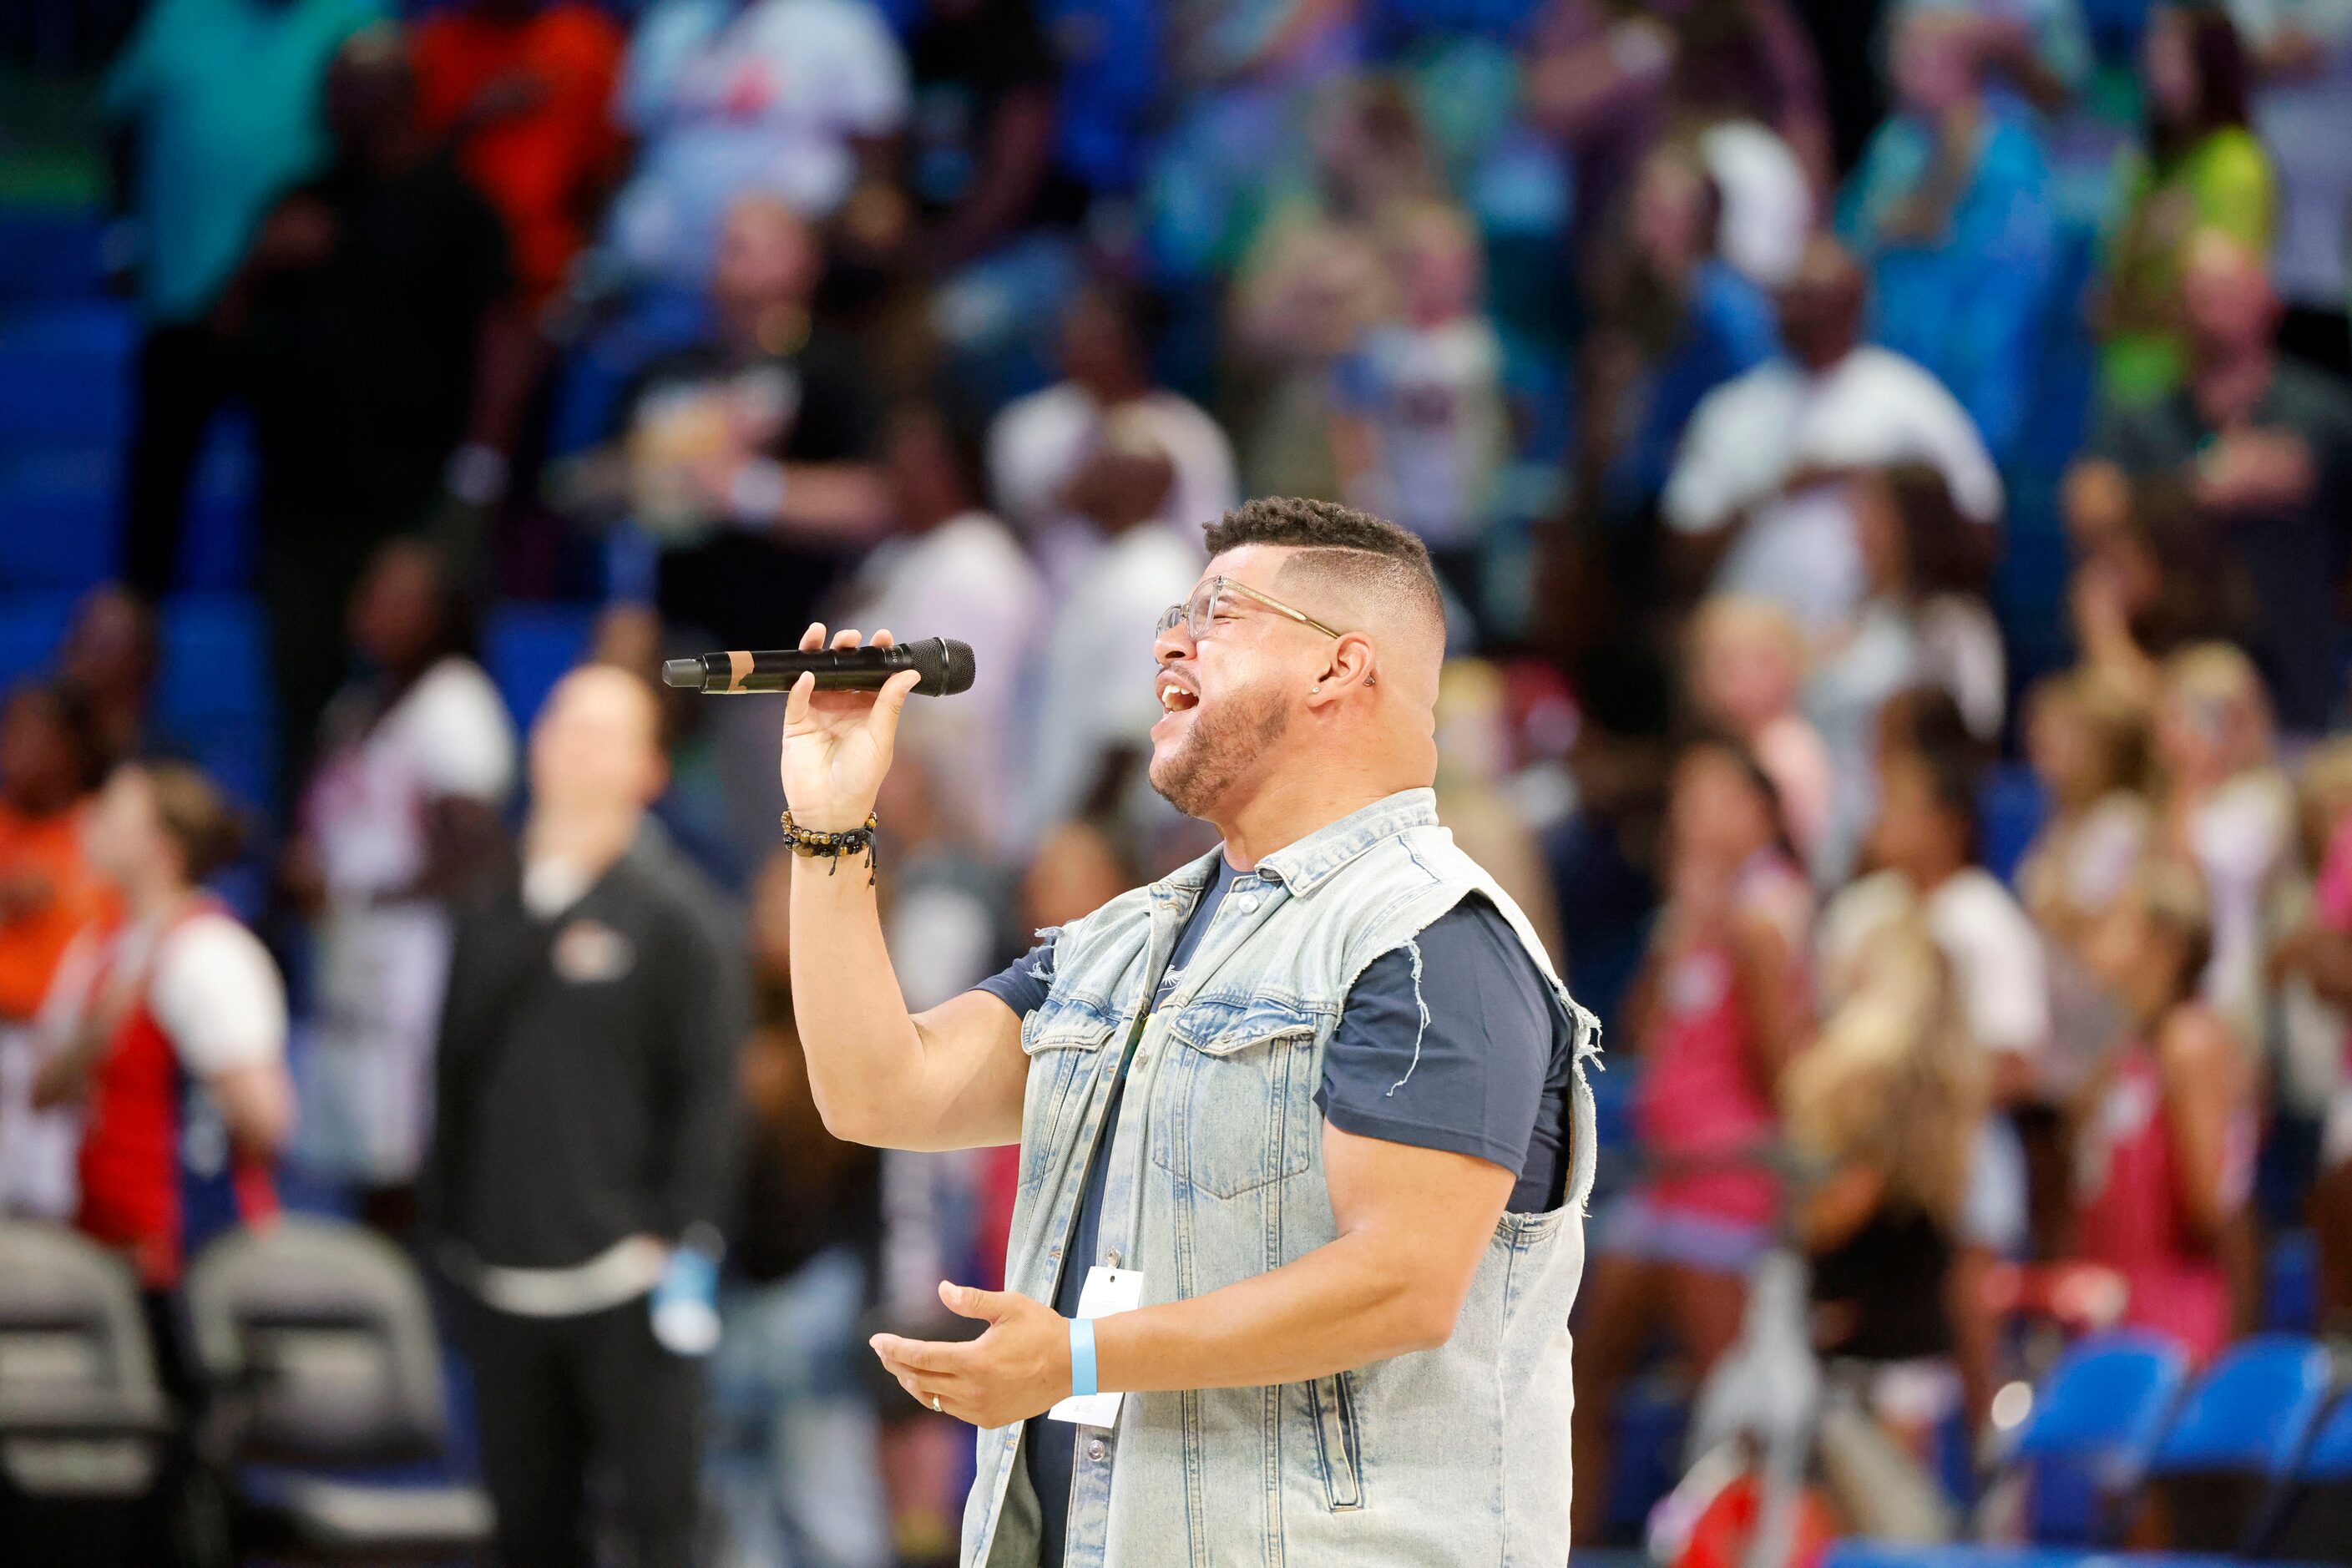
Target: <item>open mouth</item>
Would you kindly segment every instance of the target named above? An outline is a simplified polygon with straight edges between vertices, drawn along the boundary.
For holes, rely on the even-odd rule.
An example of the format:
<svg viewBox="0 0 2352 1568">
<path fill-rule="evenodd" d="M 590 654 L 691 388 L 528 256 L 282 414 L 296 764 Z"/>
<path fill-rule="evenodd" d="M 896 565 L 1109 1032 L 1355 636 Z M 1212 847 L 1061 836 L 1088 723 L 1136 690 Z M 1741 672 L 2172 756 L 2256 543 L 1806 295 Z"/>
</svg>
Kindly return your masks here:
<svg viewBox="0 0 2352 1568">
<path fill-rule="evenodd" d="M 1158 696 L 1163 710 L 1170 713 L 1188 710 L 1197 706 L 1199 700 L 1198 694 L 1182 686 L 1172 679 L 1163 676 L 1158 684 Z"/>
</svg>

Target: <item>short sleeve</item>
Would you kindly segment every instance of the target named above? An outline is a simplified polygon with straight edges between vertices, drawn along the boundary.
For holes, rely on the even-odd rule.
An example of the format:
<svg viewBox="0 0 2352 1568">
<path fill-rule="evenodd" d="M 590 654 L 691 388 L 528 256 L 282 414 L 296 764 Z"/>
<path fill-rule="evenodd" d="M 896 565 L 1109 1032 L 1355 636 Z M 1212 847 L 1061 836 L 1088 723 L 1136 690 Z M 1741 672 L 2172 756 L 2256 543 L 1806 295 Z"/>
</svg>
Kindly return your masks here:
<svg viewBox="0 0 2352 1568">
<path fill-rule="evenodd" d="M 1350 1134 L 1468 1155 L 1521 1173 L 1553 1060 L 1557 1009 L 1544 980 L 1499 913 L 1481 899 L 1458 907 L 1426 928 L 1416 940 L 1375 960 L 1356 980 L 1328 1048 L 1318 1101 L 1332 1126 Z"/>
<path fill-rule="evenodd" d="M 1055 971 L 1055 942 L 1050 936 L 1004 970 L 982 982 L 973 989 L 997 997 L 1017 1015 L 1024 1017 L 1044 1004 L 1050 991 Z"/>
<path fill-rule="evenodd" d="M 284 1059 L 287 1032 L 287 1005 L 282 982 L 268 952 L 249 931 L 226 914 L 209 913 L 192 917 L 169 931 L 157 956 L 150 988 L 150 1005 L 187 1070 L 200 1078 Z"/>
<path fill-rule="evenodd" d="M 849 135 L 877 137 L 896 133 L 906 121 L 909 101 L 909 88 L 905 58 L 898 43 L 875 6 L 845 6 L 831 88 L 831 103 L 838 126 Z"/>
<path fill-rule="evenodd" d="M 1939 900 L 1932 921 L 1940 942 L 1951 955 L 1964 991 L 1963 1005 L 1976 1043 L 1987 1050 L 2029 1057 L 2039 1055 L 2049 1046 L 2052 1030 L 2045 961 L 2040 936 L 2016 901 L 1988 876 L 1952 889 Z"/>
</svg>

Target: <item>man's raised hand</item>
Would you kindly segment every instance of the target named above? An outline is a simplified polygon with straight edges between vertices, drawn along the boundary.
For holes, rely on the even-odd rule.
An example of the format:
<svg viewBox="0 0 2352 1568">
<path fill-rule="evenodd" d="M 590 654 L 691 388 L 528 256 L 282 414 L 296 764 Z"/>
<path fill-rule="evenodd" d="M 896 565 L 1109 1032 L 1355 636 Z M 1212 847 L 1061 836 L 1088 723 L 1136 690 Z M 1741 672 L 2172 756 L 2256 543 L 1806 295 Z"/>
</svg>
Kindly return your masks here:
<svg viewBox="0 0 2352 1568">
<path fill-rule="evenodd" d="M 920 672 L 911 668 L 895 672 L 878 691 L 816 690 L 814 674 L 803 673 L 789 690 L 782 735 L 779 777 L 795 825 L 817 832 L 844 832 L 861 826 L 866 819 L 892 759 L 898 720 L 909 694 L 921 679 Z M 861 633 L 845 628 L 827 638 L 824 626 L 812 623 L 798 645 L 802 651 L 861 647 Z M 877 630 L 871 646 L 888 647 L 894 641 L 888 630 Z"/>
</svg>

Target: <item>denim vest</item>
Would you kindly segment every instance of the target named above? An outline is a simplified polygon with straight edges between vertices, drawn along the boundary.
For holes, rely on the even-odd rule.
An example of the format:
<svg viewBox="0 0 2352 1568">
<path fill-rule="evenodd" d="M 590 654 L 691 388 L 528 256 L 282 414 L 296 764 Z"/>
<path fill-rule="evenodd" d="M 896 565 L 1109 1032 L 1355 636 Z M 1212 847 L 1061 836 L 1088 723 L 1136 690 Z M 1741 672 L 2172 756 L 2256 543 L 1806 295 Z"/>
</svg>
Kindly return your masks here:
<svg viewBox="0 0 2352 1568">
<path fill-rule="evenodd" d="M 1520 910 L 1437 823 L 1430 790 L 1391 795 L 1270 856 L 1230 889 L 1163 1007 L 1144 1013 L 1186 917 L 1215 869 L 1214 853 L 1060 930 L 1051 993 L 1022 1027 L 1028 1057 L 1020 1181 L 1008 1246 L 1006 1289 L 1051 1302 L 1114 1078 L 1131 1035 L 1137 1041 L 1105 1184 L 1099 1258 L 1066 1260 L 1140 1269 L 1146 1305 L 1199 1296 L 1289 1263 L 1336 1237 L 1316 1104 L 1323 1056 L 1356 977 L 1475 891 L 1499 909 L 1565 1005 L 1577 1030 L 1567 1201 L 1549 1214 L 1505 1214 L 1489 1238 L 1453 1335 L 1444 1345 L 1302 1384 L 1124 1395 L 1116 1429 L 1079 1431 L 1068 1525 L 1067 1563 L 1091 1568 L 1236 1568 L 1251 1564 L 1560 1565 L 1569 1550 L 1570 1376 L 1568 1319 L 1583 1262 L 1581 1213 L 1593 1177 L 1593 1110 L 1583 1070 L 1598 1028 L 1567 995 Z M 962 1541 L 964 1568 L 1034 1568 L 1038 1552 L 1038 1504 L 1018 1456 L 1018 1425 L 981 1432 Z"/>
</svg>

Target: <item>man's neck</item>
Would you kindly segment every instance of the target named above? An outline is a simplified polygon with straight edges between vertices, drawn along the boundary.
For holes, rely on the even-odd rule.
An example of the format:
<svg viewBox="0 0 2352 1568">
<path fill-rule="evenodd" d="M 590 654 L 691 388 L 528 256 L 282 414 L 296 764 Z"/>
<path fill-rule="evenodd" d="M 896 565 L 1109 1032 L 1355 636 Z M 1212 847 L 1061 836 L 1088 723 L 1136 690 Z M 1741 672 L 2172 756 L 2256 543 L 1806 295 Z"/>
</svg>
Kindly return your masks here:
<svg viewBox="0 0 2352 1568">
<path fill-rule="evenodd" d="M 1263 858 L 1412 784 L 1370 776 L 1357 769 L 1325 773 L 1321 770 L 1269 783 L 1230 813 L 1212 820 L 1223 835 L 1225 858 L 1240 872 L 1253 870 Z"/>
<path fill-rule="evenodd" d="M 633 805 L 615 808 L 534 810 L 525 824 L 524 845 L 526 862 L 560 861 L 572 865 L 593 879 L 599 876 L 627 851 L 642 826 L 643 810 Z"/>
</svg>

